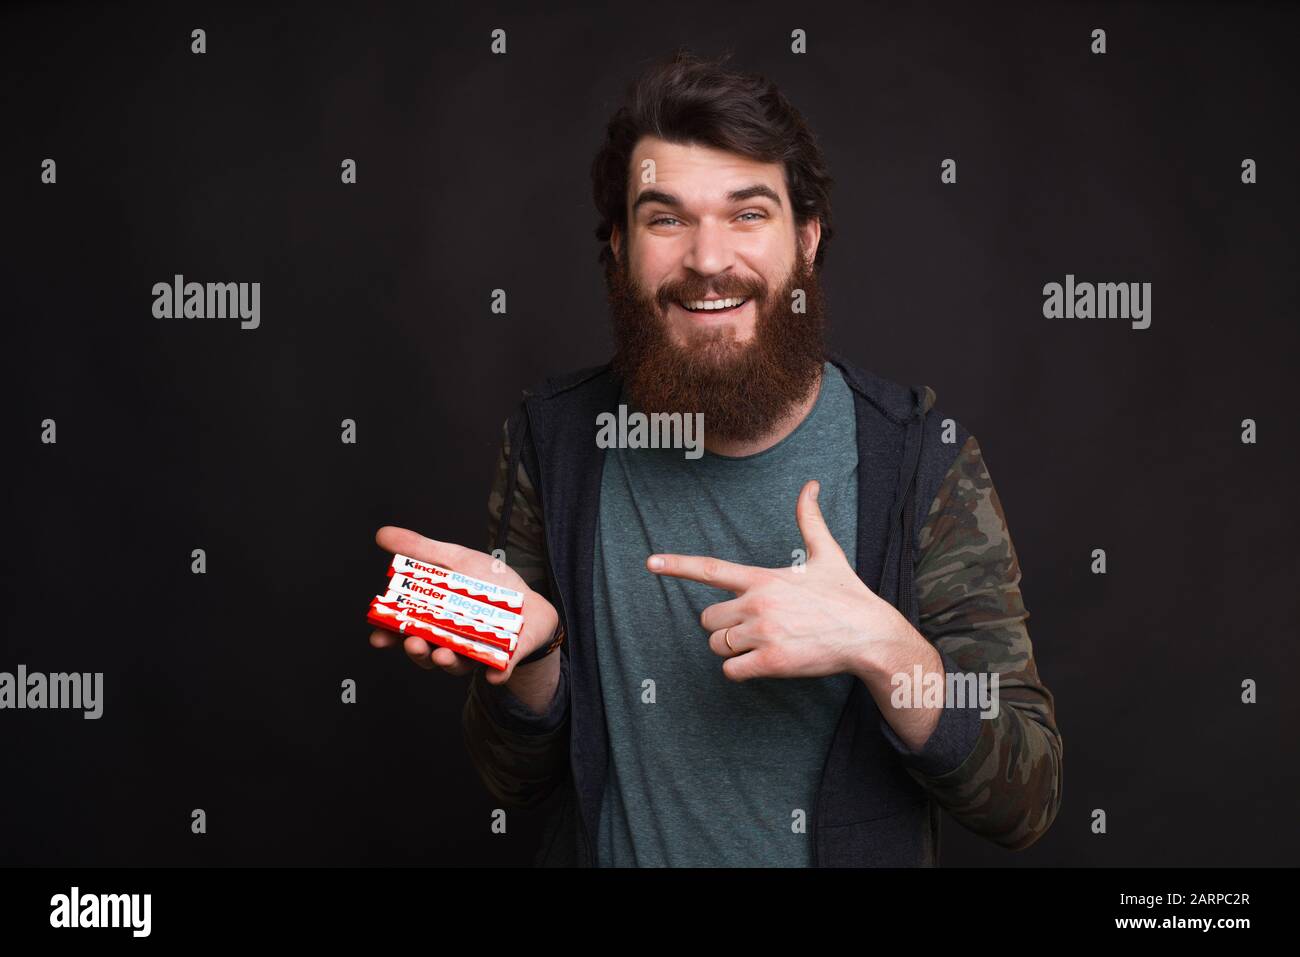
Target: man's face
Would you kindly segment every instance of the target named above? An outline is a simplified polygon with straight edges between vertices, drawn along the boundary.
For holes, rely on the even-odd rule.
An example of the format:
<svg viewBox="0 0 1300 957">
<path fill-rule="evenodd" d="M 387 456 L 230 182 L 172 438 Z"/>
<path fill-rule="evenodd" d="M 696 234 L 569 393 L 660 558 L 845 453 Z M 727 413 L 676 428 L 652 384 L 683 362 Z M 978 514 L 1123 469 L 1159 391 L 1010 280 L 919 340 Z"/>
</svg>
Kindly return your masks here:
<svg viewBox="0 0 1300 957">
<path fill-rule="evenodd" d="M 610 240 L 617 260 L 609 291 L 616 339 L 615 363 L 635 404 L 644 412 L 705 412 L 705 435 L 744 441 L 761 437 L 816 385 L 824 358 L 822 298 L 811 263 L 821 231 L 815 220 L 797 229 L 780 163 L 762 163 L 705 146 L 672 144 L 648 135 L 638 143 L 631 160 L 626 236 L 616 229 Z M 654 160 L 654 182 L 642 182 L 643 162 Z M 802 292 L 803 313 L 792 308 L 796 290 Z M 715 307 L 721 299 L 725 309 L 698 309 L 702 302 Z"/>
</svg>

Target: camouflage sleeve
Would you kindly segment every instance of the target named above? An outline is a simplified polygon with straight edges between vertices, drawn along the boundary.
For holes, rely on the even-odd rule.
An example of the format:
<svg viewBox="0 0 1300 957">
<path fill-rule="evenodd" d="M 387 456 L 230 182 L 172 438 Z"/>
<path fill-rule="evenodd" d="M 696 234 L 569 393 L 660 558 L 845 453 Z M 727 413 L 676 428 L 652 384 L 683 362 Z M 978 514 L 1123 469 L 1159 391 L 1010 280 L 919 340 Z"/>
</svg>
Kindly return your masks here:
<svg viewBox="0 0 1300 957">
<path fill-rule="evenodd" d="M 882 719 L 883 731 L 908 766 L 908 773 L 964 827 L 1008 849 L 1026 848 L 1043 835 L 1058 813 L 1062 787 L 1062 740 L 1056 725 L 1053 696 L 1039 677 L 1025 623 L 1028 617 L 1019 586 L 1021 572 L 1003 511 L 975 438 L 970 436 L 942 483 L 921 530 L 915 572 L 921 631 L 936 647 L 948 672 L 998 673 L 997 717 L 981 719 L 978 707 L 945 708 L 935 732 L 919 752 L 912 752 Z"/>
<path fill-rule="evenodd" d="M 521 461 L 518 467 L 510 525 L 507 531 L 504 561 L 522 577 L 530 589 L 549 599 L 546 569 L 546 553 L 541 512 L 535 490 Z M 508 464 L 510 455 L 508 422 L 503 425 L 501 447 L 498 455 L 494 478 L 488 501 L 487 520 L 488 552 L 495 548 L 507 483 Z"/>
<path fill-rule="evenodd" d="M 556 693 L 546 714 L 536 714 L 503 686 L 493 686 L 484 681 L 484 668 L 477 668 L 472 675 L 462 718 L 463 738 L 471 759 L 490 794 L 507 806 L 527 808 L 543 802 L 561 780 L 568 763 L 568 657 L 561 648 L 561 671 Z M 531 589 L 547 597 L 545 548 L 539 503 L 521 462 L 519 469 L 506 546 L 505 562 L 517 571 Z M 504 437 L 489 502 L 489 550 L 494 547 L 506 488 L 509 450 L 507 433 Z"/>
</svg>

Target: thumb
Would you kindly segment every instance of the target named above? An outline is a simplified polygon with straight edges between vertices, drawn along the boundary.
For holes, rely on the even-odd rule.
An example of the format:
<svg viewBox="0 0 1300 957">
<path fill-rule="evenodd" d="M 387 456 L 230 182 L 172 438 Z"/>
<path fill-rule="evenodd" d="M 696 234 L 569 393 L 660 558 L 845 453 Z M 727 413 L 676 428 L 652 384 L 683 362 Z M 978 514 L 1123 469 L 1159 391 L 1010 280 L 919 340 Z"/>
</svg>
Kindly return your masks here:
<svg viewBox="0 0 1300 957">
<path fill-rule="evenodd" d="M 810 479 L 804 486 L 797 501 L 796 510 L 796 519 L 803 539 L 808 549 L 808 559 L 844 558 L 843 551 L 833 537 L 824 519 L 817 501 L 819 482 Z"/>
</svg>

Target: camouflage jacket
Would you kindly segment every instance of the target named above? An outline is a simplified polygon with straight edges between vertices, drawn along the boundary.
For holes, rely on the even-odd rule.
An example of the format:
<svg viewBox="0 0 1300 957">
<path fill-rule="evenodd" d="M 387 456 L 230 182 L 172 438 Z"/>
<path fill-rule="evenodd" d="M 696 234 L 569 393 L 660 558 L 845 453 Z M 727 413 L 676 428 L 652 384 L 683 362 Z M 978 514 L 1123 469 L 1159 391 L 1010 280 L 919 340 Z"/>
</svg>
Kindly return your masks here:
<svg viewBox="0 0 1300 957">
<path fill-rule="evenodd" d="M 1056 724 L 1053 695 L 1039 677 L 1025 623 L 1028 617 L 1020 590 L 1021 571 L 1002 507 L 975 436 L 968 436 L 942 482 L 919 531 L 914 576 L 921 633 L 965 672 L 997 672 L 1000 710 L 996 718 L 980 721 L 980 732 L 971 753 L 956 767 L 932 776 L 910 765 L 906 772 L 953 818 L 970 830 L 1010 850 L 1030 846 L 1049 828 L 1059 808 L 1062 785 L 1062 740 Z M 480 669 L 471 680 L 463 715 L 463 739 L 488 792 L 507 806 L 534 807 L 549 796 L 567 764 L 568 664 L 548 712 L 536 715 L 507 690 L 482 683 Z M 507 540 L 507 561 L 534 590 L 547 597 L 547 552 L 538 497 L 521 462 L 518 470 Z M 505 429 L 488 506 L 490 551 L 500 522 L 509 461 L 509 434 Z M 903 754 L 909 751 L 886 724 L 881 730 Z M 925 409 L 934 406 L 935 390 L 925 387 Z"/>
</svg>

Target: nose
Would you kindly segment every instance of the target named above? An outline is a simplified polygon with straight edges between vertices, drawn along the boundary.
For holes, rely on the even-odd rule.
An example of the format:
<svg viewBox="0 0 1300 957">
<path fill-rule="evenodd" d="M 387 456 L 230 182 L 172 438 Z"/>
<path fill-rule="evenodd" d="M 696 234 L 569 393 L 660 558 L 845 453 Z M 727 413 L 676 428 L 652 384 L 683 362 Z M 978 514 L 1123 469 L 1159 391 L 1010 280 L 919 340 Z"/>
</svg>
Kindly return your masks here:
<svg viewBox="0 0 1300 957">
<path fill-rule="evenodd" d="M 693 232 L 689 245 L 683 258 L 683 266 L 700 275 L 707 278 L 729 270 L 735 262 L 735 254 L 726 226 L 710 217 L 703 218 Z"/>
</svg>

